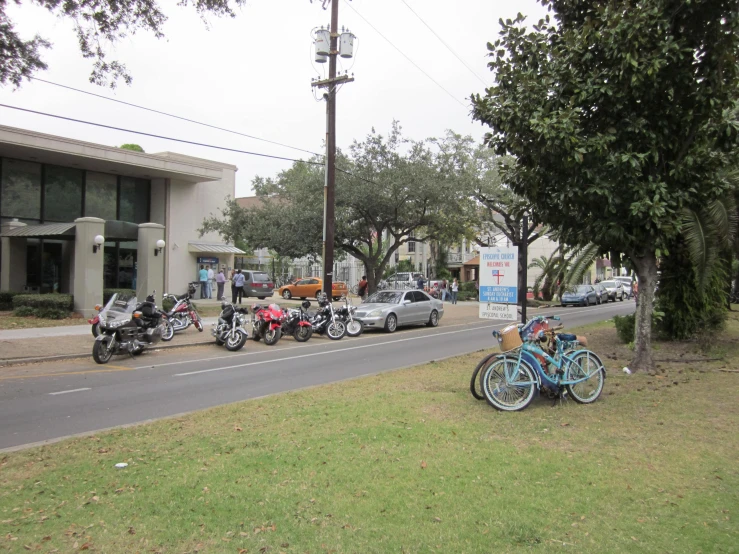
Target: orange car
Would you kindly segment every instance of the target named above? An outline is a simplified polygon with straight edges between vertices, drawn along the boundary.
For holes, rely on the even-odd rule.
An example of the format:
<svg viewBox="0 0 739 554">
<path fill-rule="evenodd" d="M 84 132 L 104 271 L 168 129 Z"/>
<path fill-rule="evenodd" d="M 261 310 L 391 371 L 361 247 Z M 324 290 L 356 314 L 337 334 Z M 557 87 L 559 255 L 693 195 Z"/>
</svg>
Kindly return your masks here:
<svg viewBox="0 0 739 554">
<path fill-rule="evenodd" d="M 297 281 L 293 284 L 286 285 L 278 289 L 278 294 L 285 299 L 289 299 L 295 297 L 303 299 L 310 297 L 316 297 L 323 289 L 323 280 L 320 278 L 309 277 Z M 348 295 L 348 288 L 345 282 L 332 282 L 332 296 L 333 300 L 337 300 L 343 295 Z"/>
</svg>

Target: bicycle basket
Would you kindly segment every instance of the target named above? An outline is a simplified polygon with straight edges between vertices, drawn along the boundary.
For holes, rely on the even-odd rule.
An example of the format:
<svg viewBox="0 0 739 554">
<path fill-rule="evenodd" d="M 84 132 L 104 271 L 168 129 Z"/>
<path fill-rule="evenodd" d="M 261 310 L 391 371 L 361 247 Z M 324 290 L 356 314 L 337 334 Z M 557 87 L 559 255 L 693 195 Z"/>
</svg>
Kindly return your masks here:
<svg viewBox="0 0 739 554">
<path fill-rule="evenodd" d="M 505 352 L 513 350 L 519 347 L 523 344 L 519 333 L 518 324 L 512 324 L 503 328 L 498 335 L 498 339 L 501 351 Z"/>
</svg>

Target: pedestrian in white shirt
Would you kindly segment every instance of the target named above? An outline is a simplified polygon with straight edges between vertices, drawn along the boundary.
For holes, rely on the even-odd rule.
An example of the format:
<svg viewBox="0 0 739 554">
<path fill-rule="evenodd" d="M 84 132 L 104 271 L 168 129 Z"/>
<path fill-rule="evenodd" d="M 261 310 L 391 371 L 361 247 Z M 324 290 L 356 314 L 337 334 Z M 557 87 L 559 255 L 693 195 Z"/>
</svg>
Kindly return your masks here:
<svg viewBox="0 0 739 554">
<path fill-rule="evenodd" d="M 210 266 L 207 266 L 208 285 L 207 296 L 210 299 L 212 299 L 212 292 L 214 287 L 215 281 L 215 274 L 213 270 Z"/>
</svg>

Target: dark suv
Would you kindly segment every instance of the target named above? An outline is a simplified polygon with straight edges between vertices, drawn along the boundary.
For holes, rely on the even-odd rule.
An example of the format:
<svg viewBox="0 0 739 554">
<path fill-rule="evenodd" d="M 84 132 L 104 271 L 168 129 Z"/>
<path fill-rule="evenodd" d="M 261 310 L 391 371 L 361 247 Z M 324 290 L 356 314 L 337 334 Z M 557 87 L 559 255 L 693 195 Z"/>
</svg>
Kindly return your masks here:
<svg viewBox="0 0 739 554">
<path fill-rule="evenodd" d="M 264 299 L 273 295 L 274 288 L 274 284 L 267 273 L 261 271 L 241 270 L 245 278 L 244 289 L 244 296 L 249 297 L 256 297 L 260 299 Z"/>
</svg>

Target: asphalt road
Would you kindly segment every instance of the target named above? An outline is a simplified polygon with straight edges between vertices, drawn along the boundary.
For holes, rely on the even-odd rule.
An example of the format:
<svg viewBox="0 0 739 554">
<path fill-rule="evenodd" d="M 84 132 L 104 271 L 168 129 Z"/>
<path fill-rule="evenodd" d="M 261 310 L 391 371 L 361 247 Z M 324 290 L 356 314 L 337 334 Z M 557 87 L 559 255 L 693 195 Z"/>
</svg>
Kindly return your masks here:
<svg viewBox="0 0 739 554">
<path fill-rule="evenodd" d="M 287 391 L 369 375 L 494 347 L 491 331 L 507 323 L 483 321 L 446 326 L 442 324 L 434 329 L 418 327 L 401 330 L 393 334 L 369 332 L 358 338 L 333 341 L 319 337 L 301 345 L 290 338 L 282 340 L 273 348 L 249 341 L 242 351 L 235 353 L 210 345 L 170 352 L 151 352 L 134 359 L 119 357 L 102 367 L 87 360 L 37 367 L 33 375 L 25 377 L 13 376 L 0 378 L 0 451 L 84 433 L 171 416 L 215 406 Z M 547 315 L 560 314 L 566 329 L 632 312 L 635 304 L 628 302 L 585 308 L 547 309 Z"/>
</svg>

